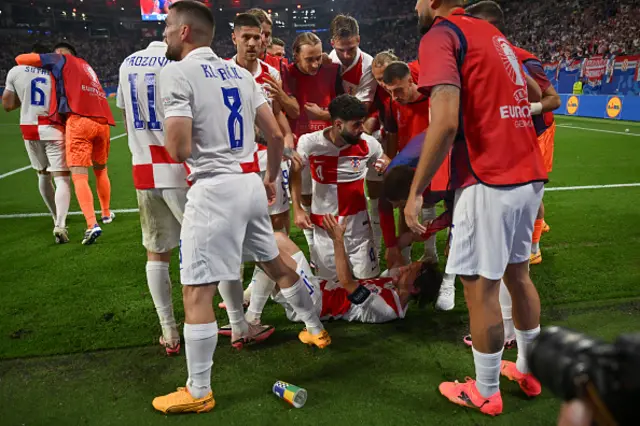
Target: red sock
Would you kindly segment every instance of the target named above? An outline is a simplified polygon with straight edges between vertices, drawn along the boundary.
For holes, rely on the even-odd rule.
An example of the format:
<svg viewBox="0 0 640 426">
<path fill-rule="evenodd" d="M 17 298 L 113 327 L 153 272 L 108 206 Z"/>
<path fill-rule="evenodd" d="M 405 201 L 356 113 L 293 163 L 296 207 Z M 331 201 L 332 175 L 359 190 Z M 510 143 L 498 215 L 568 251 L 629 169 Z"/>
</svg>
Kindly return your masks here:
<svg viewBox="0 0 640 426">
<path fill-rule="evenodd" d="M 75 193 L 79 204 L 87 223 L 87 228 L 91 228 L 97 223 L 95 214 L 94 201 L 93 195 L 88 180 L 88 174 L 73 174 L 72 179 L 74 183 Z"/>
<path fill-rule="evenodd" d="M 106 166 L 104 169 L 94 169 L 94 173 L 96 178 L 96 183 L 98 196 L 102 212 L 103 217 L 110 217 L 110 208 L 111 186 Z"/>
</svg>

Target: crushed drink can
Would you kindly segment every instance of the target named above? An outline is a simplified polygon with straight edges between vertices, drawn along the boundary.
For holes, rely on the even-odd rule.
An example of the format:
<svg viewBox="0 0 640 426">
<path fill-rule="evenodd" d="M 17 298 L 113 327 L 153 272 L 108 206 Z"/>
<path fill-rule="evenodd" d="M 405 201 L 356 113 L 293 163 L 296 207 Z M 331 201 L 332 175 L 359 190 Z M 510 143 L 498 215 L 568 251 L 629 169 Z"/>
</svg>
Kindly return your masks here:
<svg viewBox="0 0 640 426">
<path fill-rule="evenodd" d="M 287 402 L 295 408 L 299 408 L 303 407 L 306 402 L 307 398 L 307 391 L 304 389 L 286 382 L 278 381 L 273 384 L 272 392 L 279 397 Z"/>
</svg>

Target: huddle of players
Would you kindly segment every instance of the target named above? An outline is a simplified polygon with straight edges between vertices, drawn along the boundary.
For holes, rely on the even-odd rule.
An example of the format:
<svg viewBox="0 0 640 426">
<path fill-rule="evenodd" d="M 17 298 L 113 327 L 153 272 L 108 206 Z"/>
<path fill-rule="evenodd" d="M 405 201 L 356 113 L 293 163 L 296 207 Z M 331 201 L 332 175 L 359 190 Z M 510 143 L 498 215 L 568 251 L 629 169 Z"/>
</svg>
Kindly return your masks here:
<svg viewBox="0 0 640 426">
<path fill-rule="evenodd" d="M 323 348 L 331 342 L 320 321 L 321 315 L 375 322 L 401 317 L 418 278 L 430 275 L 425 262 L 399 269 L 400 276 L 393 280 L 356 282 L 352 279 L 378 275 L 378 244 L 374 244 L 364 190 L 364 178 L 369 174 L 369 195 L 395 206 L 406 205 L 407 224 L 415 233 L 429 235 L 415 218 L 423 208 L 423 220 L 433 219 L 433 203 L 445 196 L 449 185 L 448 167 L 419 167 L 431 153 L 418 143 L 430 119 L 428 88 L 433 81 L 460 88 L 460 83 L 446 78 L 431 64 L 424 65 L 418 78 L 410 65 L 400 63 L 387 51 L 374 59 L 358 50 L 357 24 L 353 18 L 338 16 L 332 24 L 332 55 L 323 55 L 320 41 L 313 33 L 300 34 L 293 46 L 295 64 L 264 55 L 266 14 L 260 10 L 238 16 L 233 34 L 239 55 L 231 62 L 223 61 L 210 50 L 214 24 L 211 13 L 196 2 L 180 2 L 171 6 L 165 35 L 168 46 L 157 42 L 127 58 L 121 68 L 118 104 L 124 110 L 132 153 L 144 243 L 148 251 L 147 278 L 163 331 L 160 341 L 170 355 L 179 351 L 180 343 L 172 308 L 168 263 L 173 247 L 181 246 L 181 277 L 185 310 L 185 337 L 189 375 L 187 387 L 154 401 L 154 406 L 162 412 L 209 411 L 215 406 L 209 382 L 218 329 L 210 302 L 219 287 L 230 319 L 232 344 L 239 349 L 248 342 L 265 340 L 274 328 L 259 324 L 260 312 L 270 294 L 284 306 L 289 318 L 306 322 L 300 341 Z M 495 355 L 477 351 L 473 341 L 478 382 L 441 384 L 440 391 L 452 401 L 495 416 L 503 410 L 498 387 L 490 380 L 495 374 Z M 299 249 L 286 236 L 286 226 L 272 209 L 272 224 L 262 214 L 260 205 L 286 206 L 286 177 L 282 154 L 291 160 L 291 188 L 296 224 L 304 229 L 319 274 L 330 281 L 316 281 Z M 517 364 L 504 362 L 498 372 L 519 383 L 528 395 L 539 394 L 539 387 L 519 355 Z M 239 275 L 243 255 L 259 265 L 253 281 L 249 311 L 244 313 Z M 443 15 L 461 27 L 457 0 L 441 2 L 440 14 L 418 2 L 417 8 L 422 23 Z M 401 247 L 414 240 L 400 237 L 394 246 L 395 224 L 390 223 L 387 258 L 390 265 L 402 263 Z M 462 194 L 485 190 L 483 183 L 457 190 L 453 222 L 462 233 L 456 212 L 467 210 L 479 217 L 477 205 L 458 206 Z M 451 274 L 462 271 L 465 288 L 474 281 L 460 257 L 460 243 L 454 239 L 452 245 L 458 263 L 446 268 Z M 523 351 L 538 333 L 535 327 L 525 331 L 515 330 L 518 345 Z M 516 54 L 496 29 L 494 40 L 510 62 Z M 401 150 L 383 186 L 376 188 L 376 180 L 388 167 L 387 161 Z M 530 105 L 534 114 L 550 110 L 550 95 Z M 362 131 L 376 132 L 382 121 L 387 156 L 379 142 Z M 472 330 L 482 330 L 481 321 L 477 307 L 471 314 Z M 521 172 L 542 181 L 546 178 L 533 165 Z M 440 53 L 432 51 L 439 43 L 422 43 L 420 55 Z M 424 37 L 438 41 L 444 31 L 442 25 Z M 535 186 L 535 196 L 527 197 L 527 216 L 541 191 Z M 261 172 L 266 191 L 256 188 L 255 172 Z M 219 125 L 221 109 L 230 112 L 225 124 Z M 523 252 L 508 258 L 519 268 Z M 516 67 L 516 86 L 525 81 Z M 433 250 L 426 253 L 430 262 L 438 258 Z M 530 237 L 518 235 L 526 248 Z M 278 69 L 284 74 L 284 85 L 278 81 Z M 222 95 L 203 97 L 213 89 Z M 377 213 L 372 205 L 371 220 L 375 223 Z M 376 90 L 374 74 L 383 82 Z M 253 143 L 255 139 L 266 142 L 261 148 Z M 34 65 L 45 66 L 47 61 L 32 61 Z M 468 116 L 477 113 L 465 104 Z M 488 346 L 485 335 L 478 347 Z M 412 170 L 421 155 L 417 174 Z M 514 291 L 513 275 L 507 284 Z M 373 106 L 378 118 L 369 115 Z M 475 176 L 481 183 L 486 174 Z M 485 35 L 493 31 L 481 26 Z M 431 181 L 431 192 L 423 183 Z M 168 64 L 166 58 L 179 62 Z"/>
<path fill-rule="evenodd" d="M 364 181 L 368 169 L 383 173 L 389 162 L 379 142 L 363 132 L 369 106 L 351 95 L 337 96 L 346 89 L 371 97 L 376 85 L 369 71 L 367 87 L 359 90 L 356 79 L 362 72 L 364 55 L 356 47 L 335 47 L 356 64 L 345 71 L 322 55 L 321 41 L 312 33 L 300 35 L 294 45 L 295 63 L 289 65 L 282 59 L 264 53 L 272 27 L 268 15 L 260 9 L 236 16 L 232 38 L 239 54 L 229 60 L 219 59 L 209 47 L 213 31 L 213 16 L 201 3 L 185 1 L 171 5 L 166 22 L 165 43 L 155 42 L 126 58 L 121 67 L 117 103 L 123 110 L 132 154 L 134 183 L 139 203 L 144 247 L 148 250 L 147 280 L 162 328 L 160 341 L 168 354 L 178 354 L 181 344 L 172 307 L 169 262 L 172 250 L 179 245 L 185 314 L 184 338 L 189 376 L 187 387 L 154 400 L 153 406 L 162 412 L 209 411 L 214 405 L 210 384 L 212 360 L 218 334 L 230 335 L 232 345 L 240 350 L 247 343 L 263 341 L 274 332 L 273 327 L 259 323 L 262 310 L 269 297 L 282 304 L 289 319 L 305 322 L 306 328 L 298 335 L 301 342 L 323 348 L 332 342 L 319 319 L 332 317 L 367 322 L 382 322 L 403 317 L 410 297 L 435 297 L 439 283 L 436 270 L 417 262 L 396 270 L 393 277 L 374 279 L 379 273 L 377 254 L 370 237 Z M 294 202 L 300 204 L 303 175 L 313 176 L 310 221 L 317 246 L 321 280 L 315 277 L 301 250 L 288 238 L 289 208 L 287 188 L 289 162 L 291 166 L 291 191 Z M 245 314 L 240 271 L 244 259 L 256 262 L 248 309 Z M 218 288 L 223 298 L 231 326 L 219 328 L 210 303 Z"/>
<path fill-rule="evenodd" d="M 110 145 L 110 126 L 115 125 L 104 91 L 94 71 L 89 64 L 77 56 L 75 49 L 70 44 L 63 42 L 56 45 L 53 53 L 48 53 L 47 49 L 36 43 L 31 54 L 20 54 L 16 59 L 17 65 L 8 73 L 2 101 L 5 112 L 20 108 L 20 126 L 32 167 L 38 172 L 40 193 L 54 220 L 53 234 L 57 244 L 67 243 L 69 239 L 66 222 L 70 201 L 70 173 L 73 181 L 77 200 L 88 224 L 81 244 L 90 245 L 103 233 L 96 219 L 93 194 L 88 181 L 88 168 L 92 167 L 95 175 L 98 196 L 102 211 L 102 223 L 111 223 L 116 215 L 110 210 L 111 187 L 106 164 Z M 54 177 L 55 189 L 50 175 Z"/>
</svg>

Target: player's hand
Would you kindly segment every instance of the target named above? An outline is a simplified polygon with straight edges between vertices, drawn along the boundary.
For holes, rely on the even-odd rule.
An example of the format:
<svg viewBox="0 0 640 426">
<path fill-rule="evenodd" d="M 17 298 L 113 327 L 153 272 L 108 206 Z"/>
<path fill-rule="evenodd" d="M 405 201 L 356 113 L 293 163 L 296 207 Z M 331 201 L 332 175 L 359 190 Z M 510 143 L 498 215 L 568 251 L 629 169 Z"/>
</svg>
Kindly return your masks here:
<svg viewBox="0 0 640 426">
<path fill-rule="evenodd" d="M 324 66 L 330 65 L 334 62 L 332 60 L 327 53 L 323 53 L 322 56 L 322 65 L 326 65 Z"/>
<path fill-rule="evenodd" d="M 403 256 L 399 247 L 391 247 L 386 249 L 385 256 L 386 261 L 388 269 L 392 269 L 398 267 L 405 266 L 405 260 Z"/>
<path fill-rule="evenodd" d="M 389 165 L 389 159 L 387 158 L 380 158 L 374 163 L 374 167 L 376 171 L 380 174 L 384 174 L 387 169 Z"/>
<path fill-rule="evenodd" d="M 323 225 L 325 230 L 329 236 L 333 240 L 341 240 L 345 233 L 346 229 L 346 225 L 338 223 L 337 219 L 331 214 L 326 214 L 323 219 Z"/>
<path fill-rule="evenodd" d="M 298 171 L 303 169 L 304 167 L 304 163 L 302 158 L 298 153 L 297 151 L 292 151 L 292 154 L 290 159 L 291 161 L 291 167 L 293 171 Z"/>
<path fill-rule="evenodd" d="M 276 199 L 276 186 L 275 182 L 271 182 L 269 177 L 268 172 L 263 181 L 264 186 L 266 191 L 268 203 L 269 206 L 271 206 L 275 203 Z"/>
<path fill-rule="evenodd" d="M 271 76 L 265 76 L 264 80 L 265 88 L 269 94 L 271 99 L 282 99 L 282 97 L 286 95 L 280 83 L 272 78 Z"/>
<path fill-rule="evenodd" d="M 306 112 L 310 119 L 316 120 L 320 120 L 323 116 L 325 111 L 320 107 L 317 104 L 308 102 L 304 104 L 304 108 Z"/>
<path fill-rule="evenodd" d="M 308 214 L 300 208 L 296 208 L 294 214 L 294 223 L 298 228 L 303 230 L 306 229 L 312 229 L 313 225 Z"/>
<path fill-rule="evenodd" d="M 426 227 L 419 221 L 419 217 L 423 203 L 423 199 L 422 195 L 418 195 L 410 194 L 405 207 L 404 211 L 406 224 L 415 234 L 420 235 L 426 232 Z"/>
</svg>

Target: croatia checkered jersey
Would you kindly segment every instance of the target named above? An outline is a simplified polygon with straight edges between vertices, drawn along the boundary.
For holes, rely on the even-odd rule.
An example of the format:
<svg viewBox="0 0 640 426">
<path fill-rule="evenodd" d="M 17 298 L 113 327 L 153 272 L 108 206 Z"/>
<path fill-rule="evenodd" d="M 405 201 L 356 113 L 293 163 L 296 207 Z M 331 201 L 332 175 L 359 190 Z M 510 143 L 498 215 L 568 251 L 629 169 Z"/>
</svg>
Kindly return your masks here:
<svg viewBox="0 0 640 426">
<path fill-rule="evenodd" d="M 221 59 L 208 46 L 191 50 L 181 61 L 168 64 L 160 73 L 160 86 L 166 119 L 173 117 L 184 117 L 192 120 L 191 156 L 186 160 L 191 170 L 189 180 L 195 182 L 197 179 L 227 174 L 253 173 L 258 171 L 254 161 L 255 144 L 255 135 L 254 124 L 258 108 L 267 102 L 262 91 L 250 73 L 233 62 Z"/>
<path fill-rule="evenodd" d="M 268 103 L 272 106 L 273 102 L 266 88 L 266 79 L 269 77 L 279 83 L 281 82 L 281 77 L 279 71 L 265 62 L 259 59 L 258 62 L 258 67 L 256 71 L 253 75 L 256 82 L 261 88 Z M 257 142 L 256 152 L 254 158 L 258 165 L 259 171 L 267 171 L 267 146 Z M 237 62 L 237 56 L 234 56 L 233 61 Z"/>
<path fill-rule="evenodd" d="M 53 85 L 51 75 L 47 70 L 31 66 L 18 65 L 13 67 L 7 74 L 5 86 L 5 90 L 15 93 L 21 101 L 20 126 L 24 139 L 32 141 L 45 140 L 64 140 L 64 127 L 50 116 L 50 104 Z"/>
<path fill-rule="evenodd" d="M 147 48 L 134 53 L 125 59 L 120 67 L 117 97 L 117 106 L 125 111 L 129 146 L 132 156 L 134 185 L 136 189 L 187 187 L 187 169 L 185 163 L 176 163 L 169 155 L 165 147 L 163 128 L 164 118 L 164 109 L 160 98 L 159 81 L 160 72 L 169 61 L 165 56 L 167 45 L 162 42 L 153 41 Z"/>
<path fill-rule="evenodd" d="M 382 147 L 376 139 L 363 133 L 358 144 L 338 147 L 324 136 L 324 129 L 316 132 L 301 136 L 298 142 L 297 149 L 306 167 L 310 167 L 313 189 L 311 221 L 321 227 L 324 214 L 331 214 L 341 217 L 351 216 L 367 210 L 367 202 L 364 191 L 364 185 L 367 169 L 374 166 L 375 162 L 384 155 Z"/>
<path fill-rule="evenodd" d="M 372 67 L 373 59 L 370 54 L 365 53 L 358 49 L 358 52 L 352 64 L 345 68 L 341 65 L 343 85 L 345 92 L 356 97 L 361 101 L 367 103 L 373 102 L 377 87 L 377 83 L 372 74 Z M 329 56 L 333 63 L 341 64 L 334 49 Z"/>
</svg>

